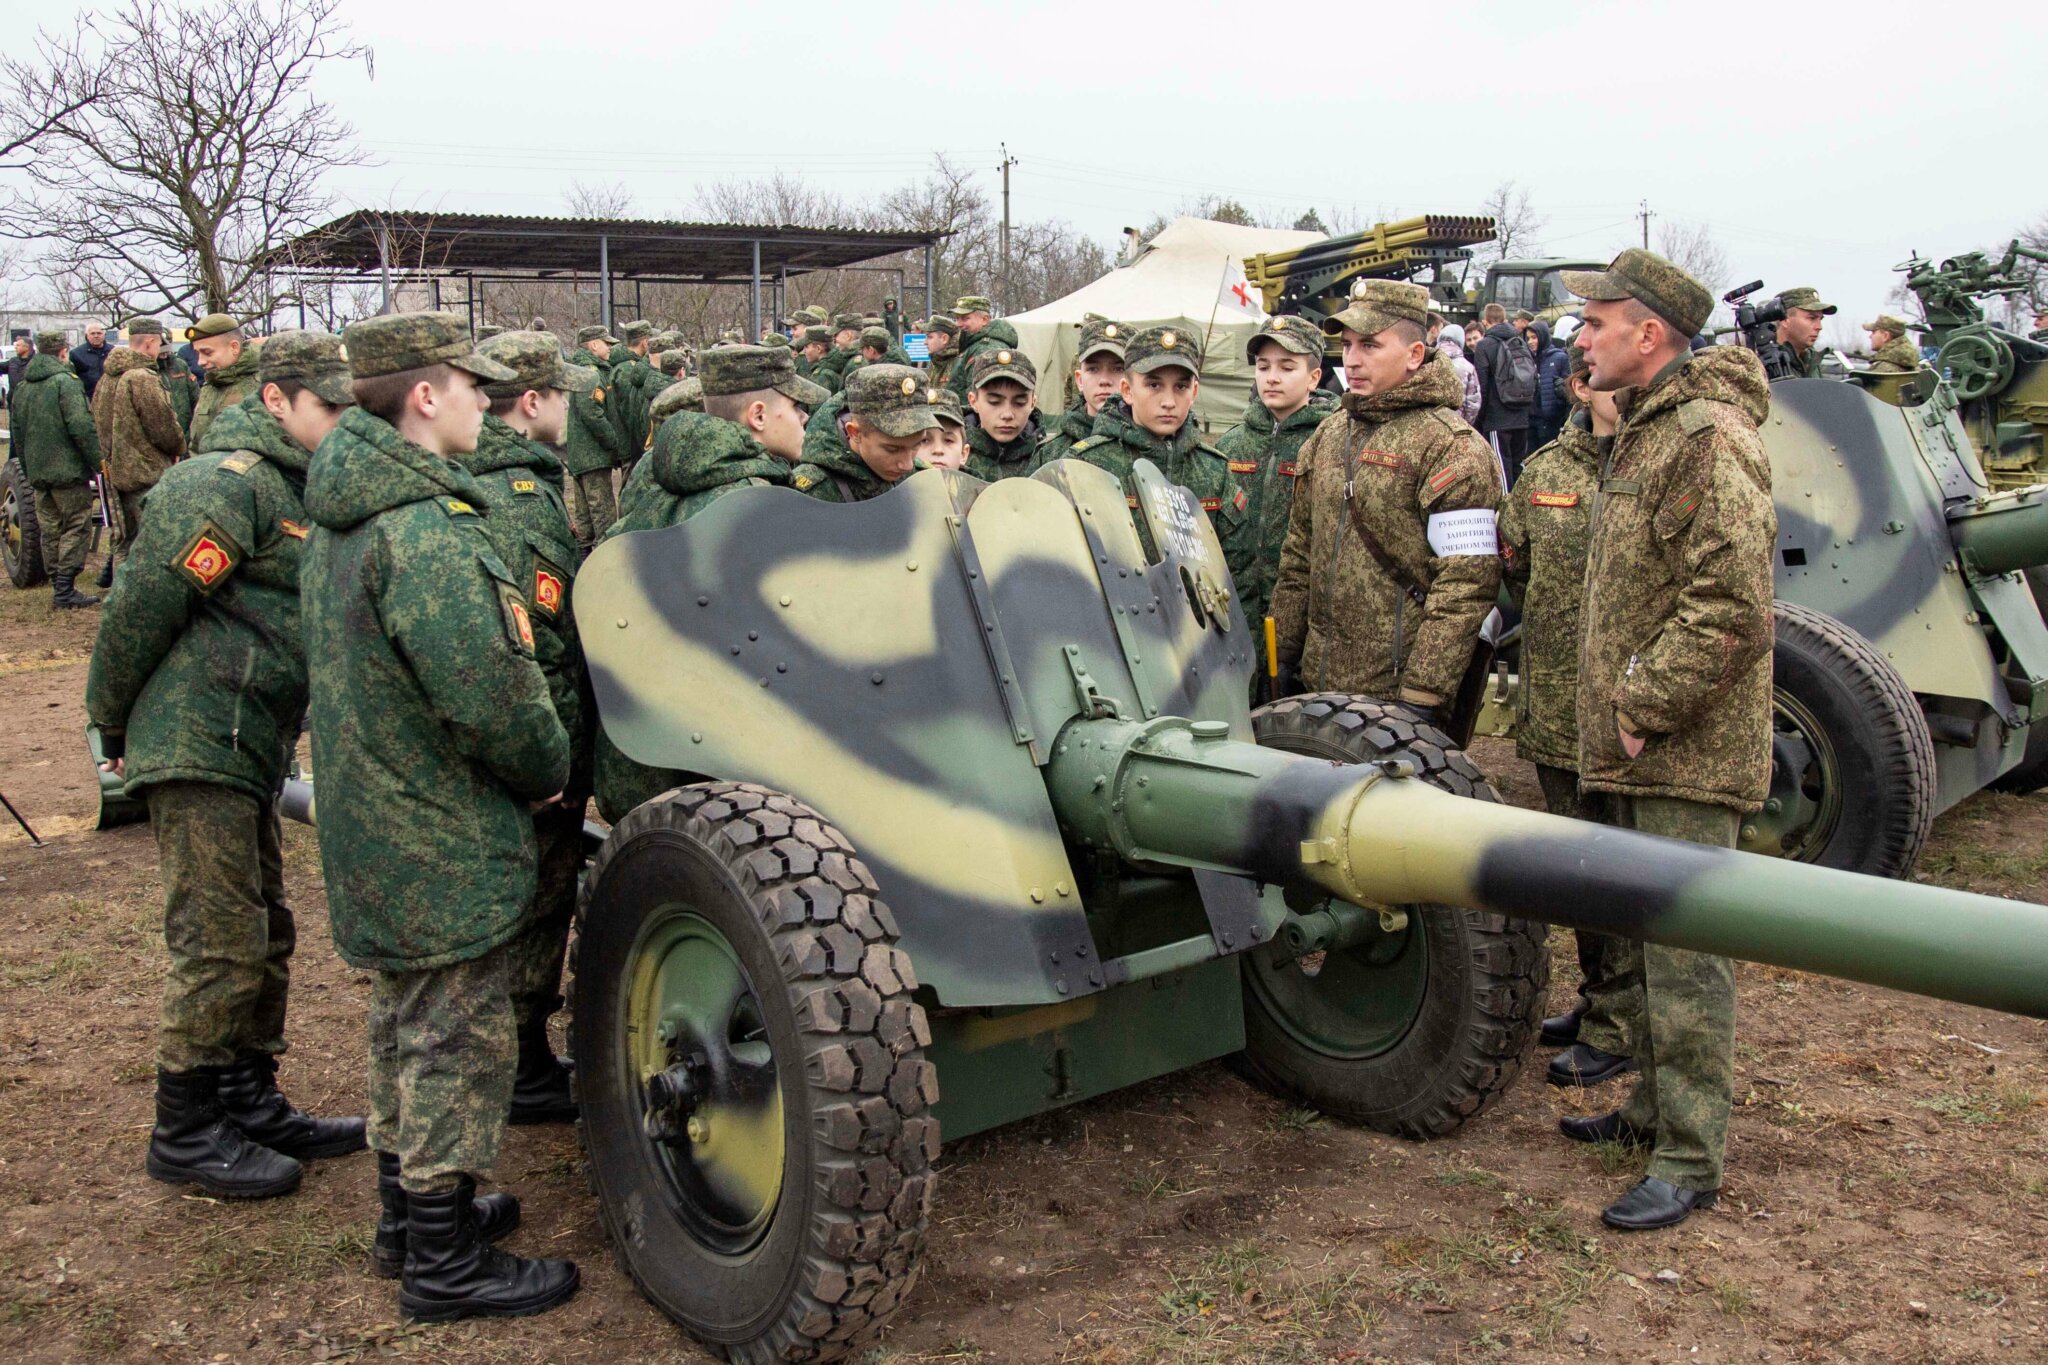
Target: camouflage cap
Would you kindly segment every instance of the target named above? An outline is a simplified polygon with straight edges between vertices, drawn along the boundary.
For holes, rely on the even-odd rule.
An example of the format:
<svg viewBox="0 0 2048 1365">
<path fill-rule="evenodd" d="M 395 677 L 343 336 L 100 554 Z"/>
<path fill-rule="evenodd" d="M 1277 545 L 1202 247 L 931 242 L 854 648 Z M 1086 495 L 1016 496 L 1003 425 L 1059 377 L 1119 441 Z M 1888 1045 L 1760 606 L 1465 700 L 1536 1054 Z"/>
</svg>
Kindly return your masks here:
<svg viewBox="0 0 2048 1365">
<path fill-rule="evenodd" d="M 224 335 L 237 330 L 240 325 L 232 316 L 225 313 L 208 313 L 184 331 L 185 340 L 192 341 Z"/>
<path fill-rule="evenodd" d="M 796 374 L 793 354 L 785 347 L 732 345 L 712 348 L 701 359 L 701 377 L 705 396 L 724 396 L 772 389 L 805 406 L 814 406 L 829 397 L 828 391 Z"/>
<path fill-rule="evenodd" d="M 828 326 L 831 320 L 831 316 L 827 310 L 821 306 L 812 305 L 798 309 L 792 316 L 796 318 L 806 320 L 809 324 L 819 326 Z"/>
<path fill-rule="evenodd" d="M 1130 337 L 1129 330 L 1115 321 L 1090 314 L 1082 321 L 1079 347 L 1076 359 L 1077 365 L 1095 354 L 1106 351 L 1121 359 L 1125 358 Z"/>
<path fill-rule="evenodd" d="M 703 388 L 701 379 L 694 377 L 679 378 L 677 382 L 661 390 L 649 404 L 649 420 L 658 423 L 677 412 L 685 410 L 703 412 Z"/>
<path fill-rule="evenodd" d="M 941 421 L 965 427 L 965 419 L 957 392 L 948 385 L 934 387 L 928 386 L 924 391 L 926 403 Z"/>
<path fill-rule="evenodd" d="M 1021 385 L 1028 391 L 1035 390 L 1037 383 L 1035 364 L 1021 351 L 1005 348 L 991 351 L 984 351 L 974 356 L 969 365 L 969 390 L 979 389 L 998 380 L 1011 380 Z"/>
<path fill-rule="evenodd" d="M 835 332 L 850 330 L 857 331 L 865 325 L 862 315 L 855 313 L 841 313 L 833 316 L 831 324 Z"/>
<path fill-rule="evenodd" d="M 1175 366 L 1189 370 L 1191 374 L 1199 374 L 1202 358 L 1199 340 L 1187 331 L 1176 327 L 1152 327 L 1139 332 L 1128 343 L 1125 354 L 1126 368 L 1130 374 L 1137 375 L 1168 366 Z"/>
<path fill-rule="evenodd" d="M 1869 331 L 1883 330 L 1896 337 L 1902 337 L 1906 335 L 1909 325 L 1903 320 L 1891 314 L 1883 314 L 1871 323 L 1866 325 L 1864 330 Z"/>
<path fill-rule="evenodd" d="M 847 379 L 847 413 L 864 425 L 892 438 L 908 438 L 939 424 L 941 404 L 927 392 L 937 387 L 929 384 L 926 376 L 913 367 L 879 362 L 862 367 Z"/>
<path fill-rule="evenodd" d="M 857 344 L 862 347 L 872 346 L 885 353 L 894 345 L 894 338 L 887 328 L 878 325 L 864 326 L 858 338 Z"/>
<path fill-rule="evenodd" d="M 553 337 L 543 332 L 516 331 L 502 333 L 479 347 L 479 353 L 512 373 L 510 379 L 488 383 L 483 388 L 492 399 L 511 398 L 530 390 L 557 389 L 573 393 L 589 393 L 597 387 L 601 379 L 596 369 L 586 364 L 573 364 L 564 359 Z"/>
<path fill-rule="evenodd" d="M 772 346 L 789 347 L 791 343 L 790 337 L 784 333 L 772 331 L 764 334 L 760 343 L 765 346 Z"/>
<path fill-rule="evenodd" d="M 1797 287 L 1780 291 L 1779 298 L 1781 305 L 1788 310 L 1795 308 L 1833 316 L 1837 311 L 1837 306 L 1822 302 L 1818 289 L 1811 287 Z"/>
<path fill-rule="evenodd" d="M 799 348 L 813 344 L 832 345 L 834 334 L 828 325 L 812 325 L 805 328 L 795 343 Z"/>
<path fill-rule="evenodd" d="M 1305 317 L 1297 315 L 1277 315 L 1269 318 L 1249 340 L 1246 347 L 1247 364 L 1255 364 L 1258 348 L 1269 341 L 1290 352 L 1315 358 L 1319 363 L 1325 352 L 1325 335 L 1318 325 Z"/>
<path fill-rule="evenodd" d="M 1644 305 L 1685 337 L 1692 337 L 1704 327 L 1714 307 L 1714 297 L 1697 279 L 1676 264 L 1645 250 L 1631 247 L 1618 254 L 1604 271 L 1563 271 L 1560 276 L 1565 287 L 1580 297 L 1596 301 L 1632 299 Z"/>
<path fill-rule="evenodd" d="M 1390 280 L 1367 280 L 1352 289 L 1348 307 L 1323 322 L 1320 329 L 1331 337 L 1346 329 L 1363 336 L 1373 336 L 1399 323 L 1407 322 L 1426 329 L 1430 305 L 1429 291 L 1422 285 Z"/>
<path fill-rule="evenodd" d="M 1516 310 L 1512 316 L 1514 321 L 1527 322 L 1534 322 L 1537 315 L 1525 308 Z"/>
<path fill-rule="evenodd" d="M 973 295 L 965 295 L 956 299 L 950 310 L 955 317 L 961 317 L 977 312 L 993 314 L 994 308 L 991 300 L 985 296 Z"/>
<path fill-rule="evenodd" d="M 68 337 L 64 331 L 56 329 L 46 329 L 35 332 L 35 349 L 42 354 L 54 354 L 68 347 Z"/>
<path fill-rule="evenodd" d="M 644 319 L 628 321 L 620 331 L 626 344 L 631 345 L 651 338 L 656 330 L 652 323 Z"/>
<path fill-rule="evenodd" d="M 603 341 L 609 344 L 619 344 L 619 339 L 603 326 L 592 325 L 579 328 L 575 335 L 576 344 L 580 346 L 592 341 Z"/>
<path fill-rule="evenodd" d="M 357 379 L 369 379 L 442 364 L 456 366 L 486 381 L 512 380 L 514 372 L 477 353 L 465 318 L 452 313 L 431 311 L 381 315 L 350 324 L 343 333 L 344 355 Z"/>
<path fill-rule="evenodd" d="M 135 318 L 127 324 L 127 333 L 131 338 L 146 335 L 166 336 L 166 329 L 160 320 L 152 317 Z"/>
<path fill-rule="evenodd" d="M 960 330 L 959 325 L 954 319 L 940 315 L 933 315 L 925 324 L 927 332 L 938 332 L 950 337 L 957 336 Z"/>
<path fill-rule="evenodd" d="M 289 380 L 297 382 L 323 401 L 338 408 L 355 404 L 352 388 L 353 373 L 340 336 L 306 330 L 286 330 L 269 337 L 259 351 L 258 386 Z"/>
<path fill-rule="evenodd" d="M 656 367 L 664 374 L 679 377 L 687 367 L 690 359 L 690 353 L 679 348 L 669 348 L 656 353 Z"/>
<path fill-rule="evenodd" d="M 683 343 L 683 335 L 678 331 L 671 329 L 655 333 L 650 342 L 650 351 L 657 354 L 680 347 Z"/>
</svg>

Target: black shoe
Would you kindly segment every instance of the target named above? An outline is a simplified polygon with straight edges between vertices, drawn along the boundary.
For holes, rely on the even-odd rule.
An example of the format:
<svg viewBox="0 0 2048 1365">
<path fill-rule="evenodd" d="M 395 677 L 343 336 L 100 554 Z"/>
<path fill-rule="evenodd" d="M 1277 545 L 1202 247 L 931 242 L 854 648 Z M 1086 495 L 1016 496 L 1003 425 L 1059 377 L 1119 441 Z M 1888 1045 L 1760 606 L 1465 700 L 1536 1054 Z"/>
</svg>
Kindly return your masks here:
<svg viewBox="0 0 2048 1365">
<path fill-rule="evenodd" d="M 577 1289 L 580 1277 L 576 1265 L 565 1260 L 520 1258 L 482 1242 L 473 1216 L 474 1180 L 464 1175 L 454 1191 L 429 1195 L 407 1193 L 407 1243 L 400 1298 L 401 1315 L 412 1321 L 448 1321 L 475 1316 L 522 1316 L 543 1312 L 567 1300 Z"/>
<path fill-rule="evenodd" d="M 1684 1221 L 1694 1210 L 1710 1208 L 1717 1202 L 1718 1191 L 1692 1191 L 1679 1188 L 1659 1178 L 1647 1177 L 1602 1212 L 1602 1221 L 1609 1226 L 1621 1230 L 1649 1230 L 1674 1226 Z"/>
<path fill-rule="evenodd" d="M 1546 1079 L 1549 1085 L 1565 1087 L 1597 1085 L 1638 1068 L 1632 1058 L 1605 1052 L 1581 1041 L 1552 1059 L 1547 1068 Z"/>
<path fill-rule="evenodd" d="M 276 1086 L 276 1058 L 253 1052 L 220 1070 L 219 1096 L 228 1118 L 250 1138 L 278 1152 L 302 1160 L 346 1155 L 366 1148 L 365 1119 L 358 1117 L 331 1119 L 315 1118 L 295 1109 Z"/>
<path fill-rule="evenodd" d="M 1564 1117 L 1559 1120 L 1560 1131 L 1571 1141 L 1586 1143 L 1619 1142 L 1644 1146 L 1655 1146 L 1655 1131 L 1650 1129 L 1639 1129 L 1625 1120 L 1619 1110 L 1604 1114 L 1585 1117 Z"/>
<path fill-rule="evenodd" d="M 1567 1047 L 1576 1042 L 1583 1014 L 1583 1007 L 1578 1007 L 1562 1015 L 1545 1018 L 1542 1022 L 1539 1037 L 1540 1045 L 1547 1047 Z"/>
<path fill-rule="evenodd" d="M 299 1185 L 304 1170 L 298 1161 L 253 1141 L 225 1117 L 217 1092 L 218 1077 L 213 1069 L 173 1072 L 158 1068 L 155 1123 L 146 1158 L 146 1171 L 152 1178 L 175 1185 L 197 1185 L 210 1194 L 230 1198 L 267 1198 L 289 1193 Z"/>
<path fill-rule="evenodd" d="M 110 553 L 104 563 L 96 585 L 103 591 L 110 589 L 113 583 L 115 562 L 113 557 Z"/>
<path fill-rule="evenodd" d="M 574 1122 L 578 1115 L 578 1109 L 571 1086 L 571 1069 L 565 1061 L 554 1054 L 548 1037 L 545 1013 L 519 1026 L 518 1055 L 514 1092 L 507 1121 L 514 1125 L 527 1125 Z"/>
<path fill-rule="evenodd" d="M 99 597 L 79 593 L 75 586 L 76 573 L 63 573 L 51 575 L 52 595 L 52 608 L 57 610 L 84 608 L 99 605 Z"/>
<path fill-rule="evenodd" d="M 399 1160 L 395 1154 L 378 1152 L 378 1188 L 381 1212 L 373 1241 L 372 1264 L 377 1278 L 399 1279 L 403 1269 L 407 1240 L 408 1200 L 400 1180 Z M 474 1197 L 471 1214 L 480 1240 L 490 1244 L 500 1240 L 518 1227 L 522 1218 L 518 1199 L 507 1192 Z"/>
</svg>

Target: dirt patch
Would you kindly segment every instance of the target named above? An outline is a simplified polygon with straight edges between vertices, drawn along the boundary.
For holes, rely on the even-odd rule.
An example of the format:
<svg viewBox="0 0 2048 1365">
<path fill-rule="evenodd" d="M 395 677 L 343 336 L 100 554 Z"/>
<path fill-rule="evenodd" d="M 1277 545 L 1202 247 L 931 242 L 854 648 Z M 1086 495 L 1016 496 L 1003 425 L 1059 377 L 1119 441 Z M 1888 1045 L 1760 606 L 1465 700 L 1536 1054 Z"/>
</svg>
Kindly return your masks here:
<svg viewBox="0 0 2048 1365">
<path fill-rule="evenodd" d="M 925 1281 L 870 1361 L 1867 1360 L 2044 1359 L 2042 1272 L 2048 1258 L 2048 1031 L 2039 1023 L 1766 968 L 1743 966 L 1735 1121 L 1724 1204 L 1671 1233 L 1619 1238 L 1600 1229 L 1597 1210 L 1634 1178 L 1638 1156 L 1570 1146 L 1555 1135 L 1556 1116 L 1608 1107 L 1619 1086 L 1583 1097 L 1543 1087 L 1532 1069 L 1499 1107 L 1450 1140 L 1423 1147 L 1337 1124 L 1270 1098 L 1219 1065 L 1202 1068 L 946 1148 Z M 513 1129 L 497 1177 L 526 1202 L 514 1249 L 577 1258 L 586 1286 L 569 1308 L 537 1319 L 433 1329 L 398 1325 L 394 1290 L 363 1267 L 375 1200 L 368 1157 L 316 1164 L 296 1197 L 255 1206 L 225 1206 L 156 1185 L 141 1173 L 162 947 L 154 847 L 144 826 L 93 835 L 94 785 L 83 756 L 81 691 L 96 613 L 50 614 L 45 593 L 0 592 L 0 675 L 10 724 L 0 734 L 0 785 L 52 844 L 36 853 L 9 823 L 0 840 L 0 1355 L 19 1360 L 705 1360 L 612 1265 L 568 1129 Z M 361 1111 L 365 982 L 328 945 L 316 849 L 309 832 L 287 829 L 287 878 L 302 928 L 284 1084 L 297 1100 L 329 1112 Z M 1947 885 L 2048 900 L 2048 798 L 1983 795 L 1943 820 L 1923 862 L 1923 877 Z M 1532 774 L 1502 745 L 1481 742 L 1474 755 L 1516 802 L 1538 804 Z M 1559 1007 L 1572 985 L 1569 939 L 1553 937 Z"/>
</svg>

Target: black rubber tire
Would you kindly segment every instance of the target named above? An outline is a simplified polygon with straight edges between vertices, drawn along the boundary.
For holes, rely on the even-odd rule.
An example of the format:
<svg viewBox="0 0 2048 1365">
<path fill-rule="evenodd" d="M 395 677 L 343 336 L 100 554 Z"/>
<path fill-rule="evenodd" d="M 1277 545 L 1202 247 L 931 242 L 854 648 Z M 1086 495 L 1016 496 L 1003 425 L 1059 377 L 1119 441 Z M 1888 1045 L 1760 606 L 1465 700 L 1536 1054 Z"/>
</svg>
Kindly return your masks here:
<svg viewBox="0 0 2048 1365">
<path fill-rule="evenodd" d="M 853 1351 L 889 1318 L 918 1278 L 939 1146 L 936 1069 L 923 1058 L 930 1032 L 892 916 L 847 839 L 814 810 L 781 793 L 746 784 L 717 782 L 677 789 L 635 808 L 610 831 L 585 880 L 574 961 L 572 1042 L 582 1138 L 605 1228 L 622 1267 L 650 1302 L 707 1345 L 738 1362 L 831 1361 Z M 642 1131 L 641 1078 L 632 1074 L 622 1022 L 629 986 L 622 969 L 649 917 L 679 902 L 724 935 L 740 964 L 766 1032 L 782 1097 L 785 1151 L 780 1199 L 752 1248 L 724 1255 L 697 1239 L 673 1209 L 673 1190 Z"/>
<path fill-rule="evenodd" d="M 1267 1088 L 1320 1111 L 1418 1141 L 1449 1135 L 1497 1101 L 1518 1075 L 1539 1028 L 1549 980 L 1547 925 L 1437 904 L 1407 907 L 1412 924 L 1428 936 L 1429 959 L 1423 1004 L 1401 1040 L 1375 1057 L 1339 1058 L 1311 1049 L 1282 1028 L 1248 974 L 1265 969 L 1273 949 L 1257 951 L 1246 964 L 1244 1070 Z M 1485 802 L 1500 799 L 1483 775 L 1441 732 L 1416 722 L 1399 709 L 1361 696 L 1316 693 L 1283 699 L 1253 713 L 1253 728 L 1261 745 L 1354 763 L 1404 757 L 1416 763 L 1421 778 L 1446 791 Z"/>
<path fill-rule="evenodd" d="M 35 509 L 33 490 L 18 459 L 10 459 L 0 466 L 0 559 L 9 580 L 17 589 L 38 587 L 47 581 L 40 545 L 40 526 Z"/>
<path fill-rule="evenodd" d="M 1842 788 L 1842 813 L 1823 845 L 1804 861 L 1867 875 L 1903 878 L 1910 873 L 1932 828 L 1936 807 L 1937 762 L 1923 711 L 1899 672 L 1863 637 L 1831 617 L 1782 600 L 1775 604 L 1774 690 L 1797 700 L 1818 722 L 1835 755 Z"/>
<path fill-rule="evenodd" d="M 2037 722 L 2031 727 L 2027 744 L 2021 762 L 1991 784 L 1995 789 L 2018 794 L 2030 793 L 2048 785 L 2048 722 Z M 2048 567 L 2034 566 L 2023 570 L 2025 579 L 2044 621 L 2048 621 Z"/>
</svg>

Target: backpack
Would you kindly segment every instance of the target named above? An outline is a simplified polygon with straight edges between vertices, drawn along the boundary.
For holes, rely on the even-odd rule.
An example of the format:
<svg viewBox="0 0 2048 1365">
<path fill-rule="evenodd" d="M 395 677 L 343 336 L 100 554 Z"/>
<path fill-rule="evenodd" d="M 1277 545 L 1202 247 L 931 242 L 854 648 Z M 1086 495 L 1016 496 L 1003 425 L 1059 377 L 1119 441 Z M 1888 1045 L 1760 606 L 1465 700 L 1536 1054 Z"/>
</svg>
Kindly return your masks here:
<svg viewBox="0 0 2048 1365">
<path fill-rule="evenodd" d="M 1496 400 L 1503 407 L 1527 407 L 1533 403 L 1536 393 L 1537 364 L 1525 341 L 1517 336 L 1510 338 L 1500 338 L 1493 356 L 1491 368 Z"/>
</svg>

